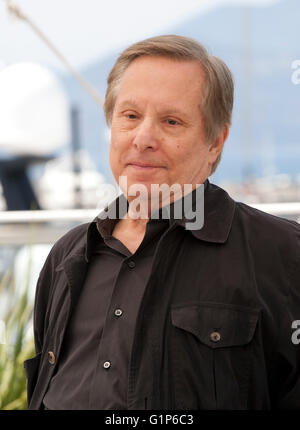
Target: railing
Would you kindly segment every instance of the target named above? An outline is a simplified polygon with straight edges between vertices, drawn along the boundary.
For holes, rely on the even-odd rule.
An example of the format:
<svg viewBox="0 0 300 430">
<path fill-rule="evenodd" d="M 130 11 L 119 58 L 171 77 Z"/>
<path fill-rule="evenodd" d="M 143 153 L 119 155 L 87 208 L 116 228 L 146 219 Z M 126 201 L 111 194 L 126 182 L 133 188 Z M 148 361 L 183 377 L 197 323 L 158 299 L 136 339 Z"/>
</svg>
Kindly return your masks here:
<svg viewBox="0 0 300 430">
<path fill-rule="evenodd" d="M 89 222 L 98 215 L 101 209 L 78 209 L 74 210 L 50 210 L 28 211 L 6 211 L 0 212 L 0 244 L 17 245 L 37 243 L 53 243 L 66 232 L 77 225 L 85 222 Z M 250 206 L 271 214 L 282 217 L 295 220 L 300 223 L 300 202 L 291 202 L 289 203 L 279 203 L 251 204 Z"/>
<path fill-rule="evenodd" d="M 300 222 L 300 202 L 287 202 L 283 203 L 269 203 L 253 204 L 249 205 L 260 210 L 274 215 L 291 219 L 295 220 L 299 222 Z"/>
<path fill-rule="evenodd" d="M 87 210 L 78 209 L 74 210 L 50 210 L 28 211 L 6 211 L 0 212 L 0 245 L 52 244 L 70 229 L 84 222 L 89 222 L 96 217 L 100 210 L 98 209 Z"/>
</svg>

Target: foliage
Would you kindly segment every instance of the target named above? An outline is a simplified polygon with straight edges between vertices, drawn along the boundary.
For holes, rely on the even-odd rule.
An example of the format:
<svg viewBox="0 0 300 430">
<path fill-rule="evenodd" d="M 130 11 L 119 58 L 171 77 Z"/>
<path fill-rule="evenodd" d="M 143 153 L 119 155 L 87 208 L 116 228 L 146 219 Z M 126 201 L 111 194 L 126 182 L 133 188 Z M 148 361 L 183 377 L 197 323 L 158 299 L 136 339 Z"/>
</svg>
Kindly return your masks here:
<svg viewBox="0 0 300 430">
<path fill-rule="evenodd" d="M 0 300 L 1 304 L 0 311 L 1 328 L 0 341 L 0 409 L 5 410 L 27 409 L 26 376 L 23 361 L 34 356 L 34 345 L 32 329 L 32 319 L 33 307 L 28 298 L 28 274 L 24 278 L 24 287 L 22 292 L 18 291 L 21 289 L 16 288 L 13 276 L 8 270 L 1 279 L 0 286 Z"/>
</svg>

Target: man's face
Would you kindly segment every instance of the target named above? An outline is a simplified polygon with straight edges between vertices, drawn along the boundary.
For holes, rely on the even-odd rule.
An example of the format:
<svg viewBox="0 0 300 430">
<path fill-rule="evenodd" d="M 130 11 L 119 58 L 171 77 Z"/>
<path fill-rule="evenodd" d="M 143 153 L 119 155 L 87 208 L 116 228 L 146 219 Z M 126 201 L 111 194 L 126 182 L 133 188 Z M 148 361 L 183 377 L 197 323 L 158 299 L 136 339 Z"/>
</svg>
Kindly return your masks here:
<svg viewBox="0 0 300 430">
<path fill-rule="evenodd" d="M 150 194 L 151 184 L 166 184 L 170 186 L 174 184 L 192 184 L 194 189 L 197 184 L 203 183 L 210 173 L 211 164 L 215 161 L 220 150 L 211 150 L 212 146 L 207 144 L 205 136 L 202 116 L 199 106 L 202 98 L 205 76 L 201 66 L 195 61 L 178 62 L 164 57 L 148 57 L 139 58 L 133 61 L 123 74 L 120 85 L 112 117 L 111 131 L 110 162 L 112 171 L 117 182 L 120 176 L 126 176 L 128 188 L 133 184 L 144 184 Z"/>
</svg>

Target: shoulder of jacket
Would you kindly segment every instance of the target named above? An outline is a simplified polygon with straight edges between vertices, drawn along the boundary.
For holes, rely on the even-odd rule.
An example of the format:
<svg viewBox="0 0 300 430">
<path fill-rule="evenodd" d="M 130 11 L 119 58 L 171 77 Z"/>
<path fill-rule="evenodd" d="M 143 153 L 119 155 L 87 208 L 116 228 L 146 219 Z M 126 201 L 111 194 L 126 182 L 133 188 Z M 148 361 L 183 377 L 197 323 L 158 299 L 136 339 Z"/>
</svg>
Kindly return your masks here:
<svg viewBox="0 0 300 430">
<path fill-rule="evenodd" d="M 60 238 L 58 240 L 55 244 L 54 246 L 66 246 L 70 243 L 76 242 L 81 239 L 84 238 L 91 223 L 89 222 L 87 223 L 81 224 L 73 228 L 67 232 Z"/>
<path fill-rule="evenodd" d="M 300 225 L 298 222 L 288 219 L 270 214 L 241 202 L 236 202 L 236 212 L 237 216 L 241 219 L 243 223 L 247 223 L 248 228 L 255 231 L 259 230 L 263 234 L 274 234 L 275 236 L 282 237 L 282 236 L 286 237 L 290 236 L 295 238 L 296 235 L 300 240 Z"/>
<path fill-rule="evenodd" d="M 60 262 L 71 252 L 75 254 L 82 253 L 85 248 L 87 233 L 89 227 L 91 223 L 85 223 L 71 229 L 55 242 L 48 256 L 51 261 Z"/>
</svg>

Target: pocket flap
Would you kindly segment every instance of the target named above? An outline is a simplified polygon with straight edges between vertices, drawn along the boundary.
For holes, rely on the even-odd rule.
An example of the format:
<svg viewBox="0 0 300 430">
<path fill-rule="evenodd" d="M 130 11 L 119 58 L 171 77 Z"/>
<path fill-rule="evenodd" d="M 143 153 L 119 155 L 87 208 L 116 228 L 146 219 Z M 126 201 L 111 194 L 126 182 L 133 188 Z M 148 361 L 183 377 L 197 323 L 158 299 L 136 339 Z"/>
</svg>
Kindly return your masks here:
<svg viewBox="0 0 300 430">
<path fill-rule="evenodd" d="M 38 369 L 40 361 L 41 355 L 41 353 L 40 353 L 35 356 L 35 357 L 25 360 L 23 364 L 26 371 L 26 373 L 28 377 L 34 374 L 35 374 Z"/>
<path fill-rule="evenodd" d="M 199 339 L 203 343 L 211 348 L 215 348 L 245 345 L 250 342 L 253 337 L 258 319 L 259 310 L 251 308 L 228 304 L 207 302 L 200 302 L 195 304 L 179 305 L 172 306 L 171 312 L 172 324 L 176 327 L 191 333 Z"/>
</svg>

